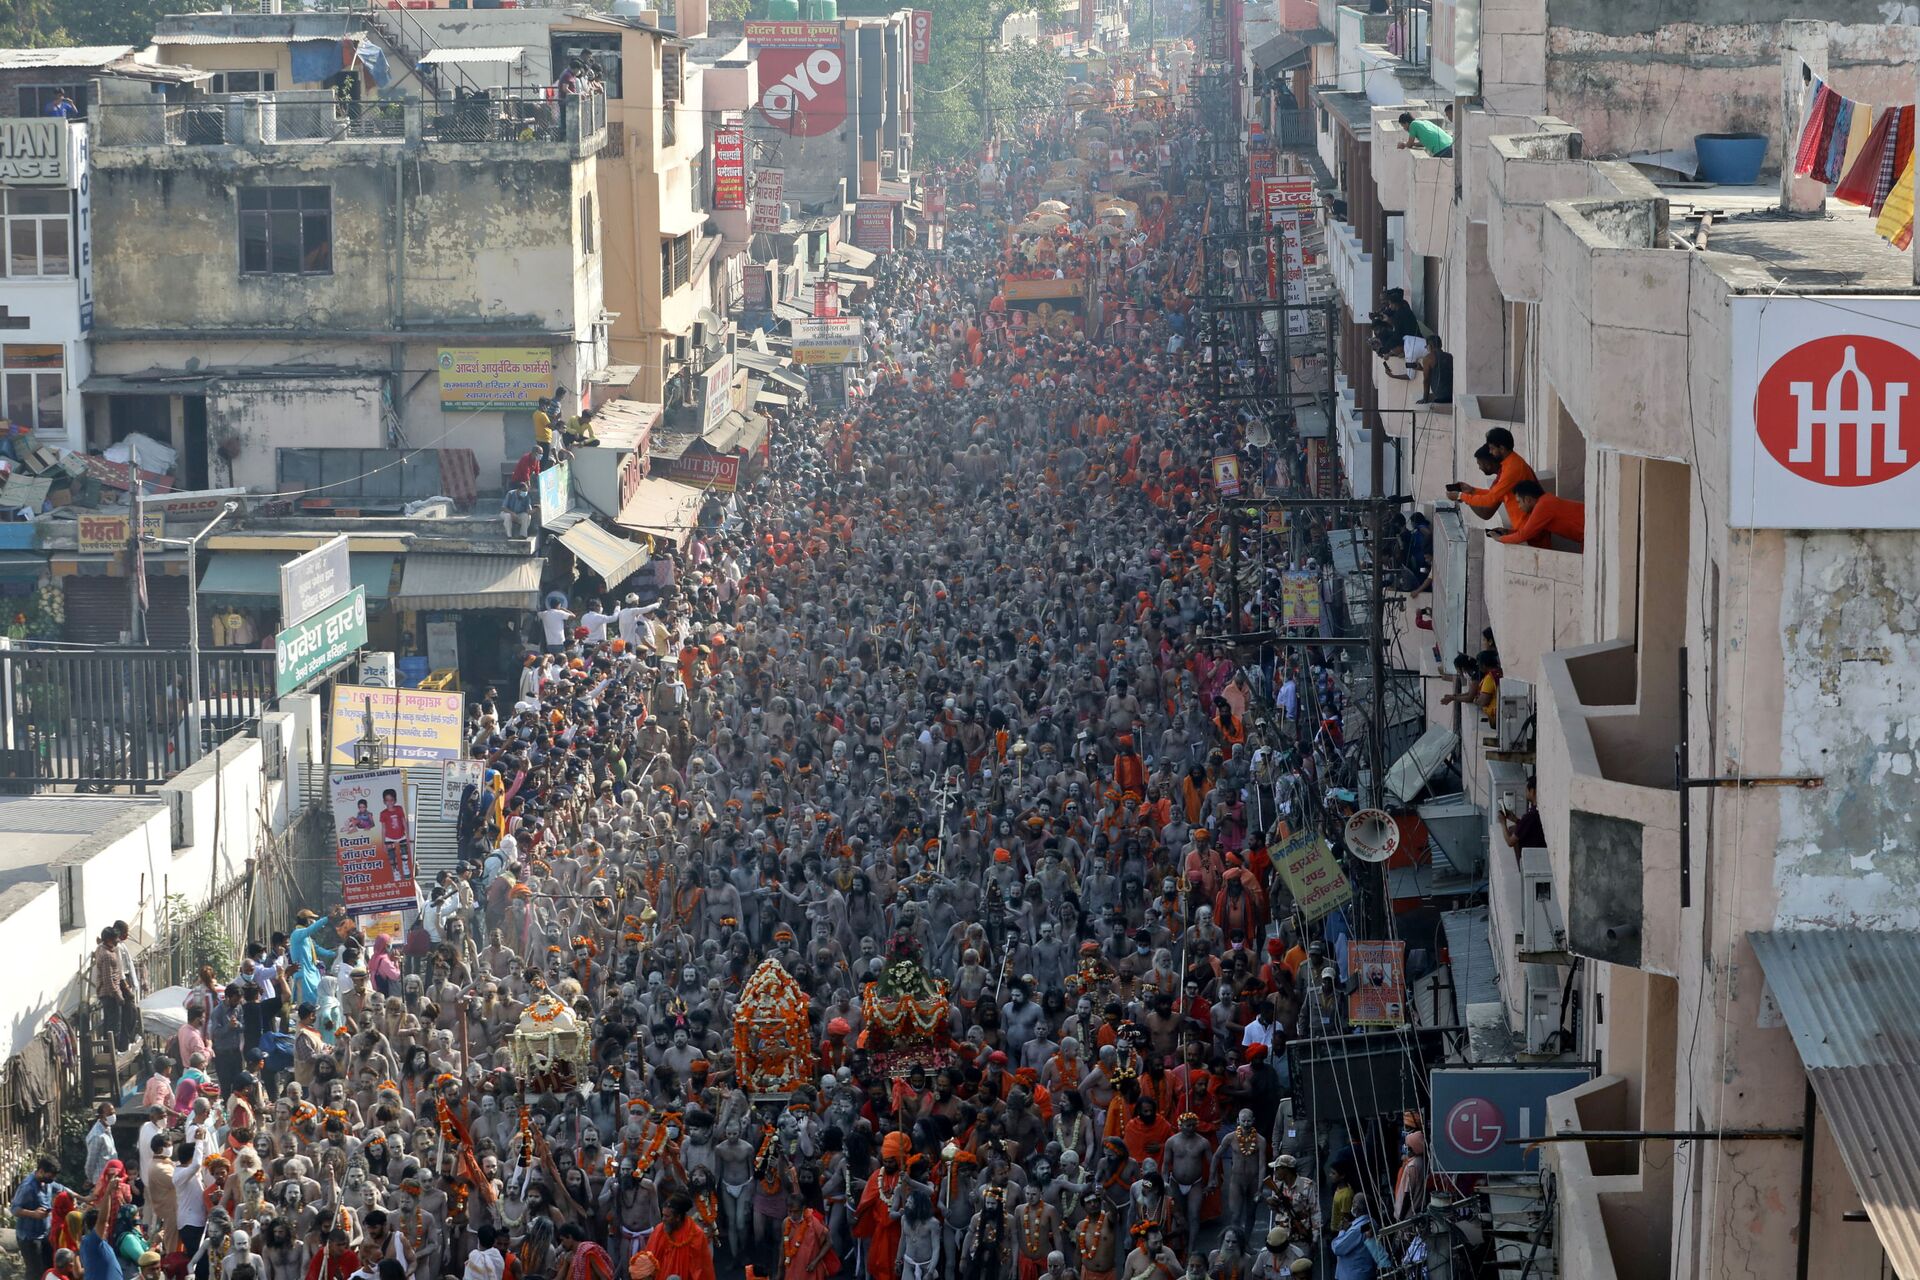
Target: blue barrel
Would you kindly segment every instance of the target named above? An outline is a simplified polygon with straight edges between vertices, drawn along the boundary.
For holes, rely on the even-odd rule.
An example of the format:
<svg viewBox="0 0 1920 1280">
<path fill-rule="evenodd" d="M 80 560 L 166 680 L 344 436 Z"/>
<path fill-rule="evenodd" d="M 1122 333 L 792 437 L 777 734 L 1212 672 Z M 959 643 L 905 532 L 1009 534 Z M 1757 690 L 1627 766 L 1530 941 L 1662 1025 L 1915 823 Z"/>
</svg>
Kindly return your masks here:
<svg viewBox="0 0 1920 1280">
<path fill-rule="evenodd" d="M 1719 185 L 1742 186 L 1755 184 L 1759 176 L 1767 148 L 1767 137 L 1761 133 L 1720 133 L 1696 135 L 1695 140 L 1699 180 Z"/>
</svg>

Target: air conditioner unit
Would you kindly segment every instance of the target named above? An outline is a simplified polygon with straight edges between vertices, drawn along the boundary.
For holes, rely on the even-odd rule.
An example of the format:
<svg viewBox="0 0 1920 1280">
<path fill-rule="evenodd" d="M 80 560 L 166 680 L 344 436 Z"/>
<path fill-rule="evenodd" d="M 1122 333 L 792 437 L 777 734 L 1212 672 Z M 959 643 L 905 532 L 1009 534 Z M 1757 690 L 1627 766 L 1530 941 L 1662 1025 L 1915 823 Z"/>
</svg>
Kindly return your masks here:
<svg viewBox="0 0 1920 1280">
<path fill-rule="evenodd" d="M 1524 1018 L 1527 1054 L 1547 1055 L 1565 1051 L 1559 1036 L 1564 975 L 1561 971 L 1548 965 L 1529 964 L 1524 967 Z"/>
<path fill-rule="evenodd" d="M 1554 892 L 1552 869 L 1547 850 L 1534 848 L 1521 850 L 1521 950 L 1532 955 L 1566 952 L 1567 942 L 1562 914 Z"/>
<path fill-rule="evenodd" d="M 879 161 L 880 169 L 890 172 L 897 168 L 897 151 L 890 149 L 880 151 Z"/>
<path fill-rule="evenodd" d="M 1504 677 L 1500 682 L 1498 716 L 1498 742 L 1500 751 L 1531 751 L 1534 711 L 1534 692 L 1532 683 Z"/>
</svg>

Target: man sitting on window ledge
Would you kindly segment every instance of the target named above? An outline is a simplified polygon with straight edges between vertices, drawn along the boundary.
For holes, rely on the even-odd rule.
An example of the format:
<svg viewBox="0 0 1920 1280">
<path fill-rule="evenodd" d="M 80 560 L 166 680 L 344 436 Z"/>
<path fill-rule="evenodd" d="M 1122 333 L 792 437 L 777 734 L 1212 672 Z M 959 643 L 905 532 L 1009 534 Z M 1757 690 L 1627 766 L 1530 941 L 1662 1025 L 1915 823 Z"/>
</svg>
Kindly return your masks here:
<svg viewBox="0 0 1920 1280">
<path fill-rule="evenodd" d="M 1584 504 L 1546 493 L 1537 480 L 1524 480 L 1514 487 L 1514 496 L 1525 516 L 1519 527 L 1502 536 L 1497 529 L 1487 529 L 1487 535 L 1507 544 L 1536 543 L 1544 534 L 1563 538 L 1582 548 L 1584 544 Z"/>
</svg>

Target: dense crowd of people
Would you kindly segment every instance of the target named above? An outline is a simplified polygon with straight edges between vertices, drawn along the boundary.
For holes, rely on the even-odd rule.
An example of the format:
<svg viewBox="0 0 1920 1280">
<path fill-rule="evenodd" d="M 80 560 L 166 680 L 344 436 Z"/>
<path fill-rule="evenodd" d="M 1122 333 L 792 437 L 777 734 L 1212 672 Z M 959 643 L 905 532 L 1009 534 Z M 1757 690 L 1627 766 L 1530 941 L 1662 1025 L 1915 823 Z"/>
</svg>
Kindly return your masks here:
<svg viewBox="0 0 1920 1280">
<path fill-rule="evenodd" d="M 1211 403 L 1179 299 L 1202 249 L 1205 199 L 1185 197 L 1201 137 L 1192 119 L 1171 111 L 1155 124 L 1166 211 L 1116 251 L 1134 321 L 1089 333 L 1042 329 L 994 302 L 1020 248 L 1009 233 L 1074 135 L 1064 117 L 1001 149 L 1005 191 L 954 209 L 939 248 L 882 257 L 866 309 L 874 361 L 847 410 L 818 405 L 786 422 L 738 515 L 680 549 L 675 586 L 656 607 L 616 592 L 529 654 L 513 700 L 476 706 L 471 750 L 487 767 L 460 820 L 461 867 L 428 886 L 406 939 L 366 938 L 340 910 L 251 946 L 231 978 L 208 973 L 139 1104 L 147 1113 L 134 1150 L 116 1147 L 111 1107 L 88 1144 L 87 1186 L 69 1191 L 45 1168 L 13 1200 L 30 1276 L 232 1279 L 712 1280 L 718 1272 L 790 1280 L 1265 1280 L 1330 1267 L 1341 1280 L 1368 1280 L 1386 1255 L 1380 1228 L 1418 1213 L 1428 1185 L 1419 1115 L 1386 1133 L 1293 1105 L 1288 1042 L 1344 1031 L 1344 913 L 1304 926 L 1268 855 L 1338 781 L 1342 684 L 1320 654 L 1230 643 L 1277 618 L 1275 578 L 1302 531 L 1245 534 L 1254 580 L 1232 593 L 1207 460 L 1246 447 L 1247 415 Z M 770 1051 L 766 1022 L 743 1019 L 769 961 L 791 979 L 803 1078 L 770 1092 L 748 1070 Z M 939 1016 L 912 1031 L 876 1023 L 874 998 L 907 980 Z M 529 1062 L 514 1049 L 530 1018 L 581 1029 L 578 1052 Z M 1247 451 L 1247 475 L 1283 484 L 1286 463 Z"/>
</svg>

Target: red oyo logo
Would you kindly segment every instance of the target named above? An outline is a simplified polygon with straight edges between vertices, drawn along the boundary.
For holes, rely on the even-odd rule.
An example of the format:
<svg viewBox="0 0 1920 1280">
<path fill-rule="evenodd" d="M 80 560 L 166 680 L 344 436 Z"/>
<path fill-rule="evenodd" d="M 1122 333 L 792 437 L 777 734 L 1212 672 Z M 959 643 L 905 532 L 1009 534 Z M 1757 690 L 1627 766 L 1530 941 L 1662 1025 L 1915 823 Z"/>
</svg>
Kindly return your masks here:
<svg viewBox="0 0 1920 1280">
<path fill-rule="evenodd" d="M 1900 346 L 1878 338 L 1850 334 L 1828 336 L 1802 344 L 1778 358 L 1763 376 L 1755 394 L 1754 413 L 1758 438 L 1774 460 L 1801 479 L 1828 486 L 1855 487 L 1885 483 L 1907 472 L 1920 458 L 1906 425 L 1906 412 L 1914 390 L 1920 389 L 1920 359 Z"/>
<path fill-rule="evenodd" d="M 763 90 L 759 110 L 770 125 L 795 136 L 816 136 L 830 132 L 844 123 L 847 115 L 847 97 L 842 50 L 837 47 L 805 49 L 768 48 L 760 52 L 757 65 Z"/>
</svg>

